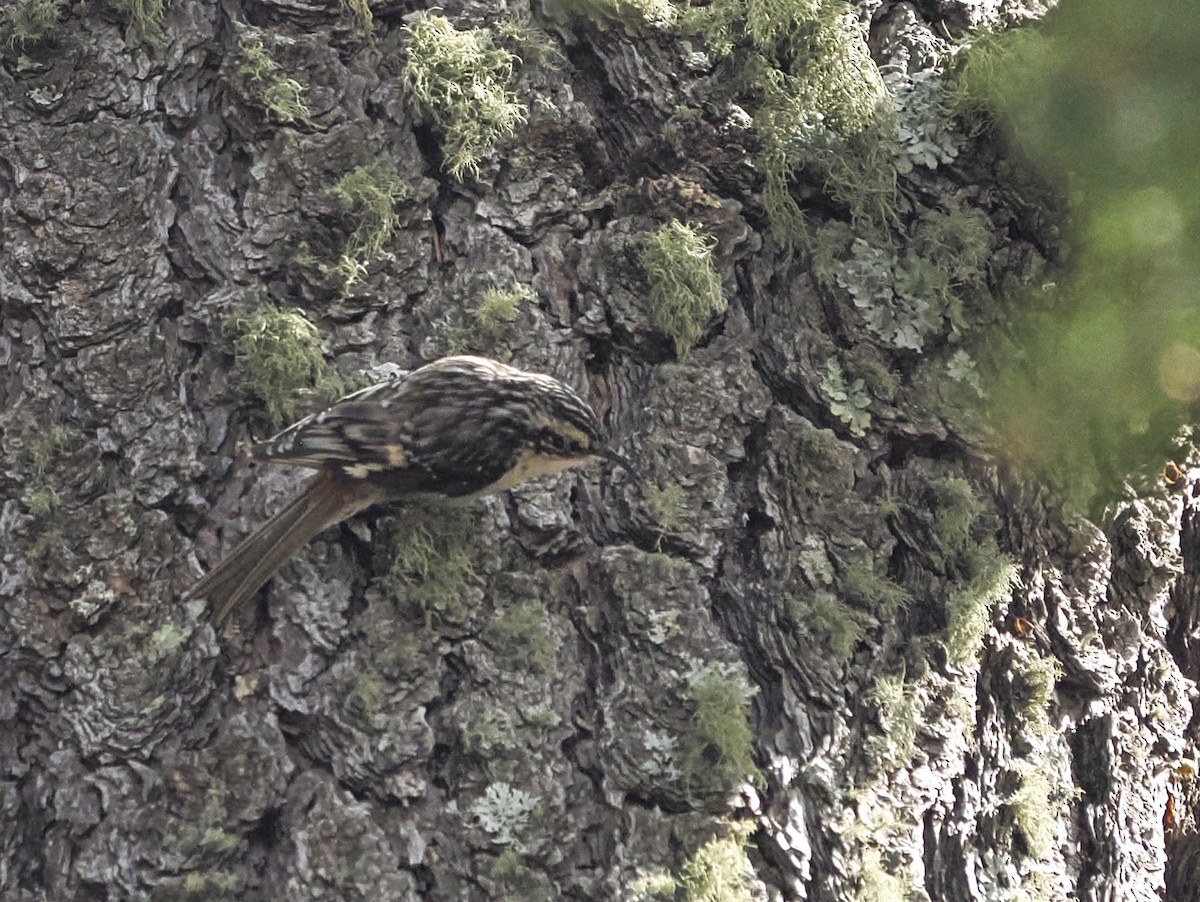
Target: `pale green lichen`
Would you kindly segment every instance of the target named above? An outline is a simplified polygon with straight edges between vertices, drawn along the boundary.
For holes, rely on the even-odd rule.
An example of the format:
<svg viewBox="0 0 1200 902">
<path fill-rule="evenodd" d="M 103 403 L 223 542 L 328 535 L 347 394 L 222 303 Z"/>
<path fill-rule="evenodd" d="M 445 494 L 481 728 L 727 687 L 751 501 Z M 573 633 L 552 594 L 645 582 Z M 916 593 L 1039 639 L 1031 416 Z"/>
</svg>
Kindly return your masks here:
<svg viewBox="0 0 1200 902">
<path fill-rule="evenodd" d="M 361 165 L 343 175 L 334 186 L 331 193 L 355 226 L 346 241 L 341 258 L 335 270 L 342 278 L 344 290 L 348 291 L 353 284 L 361 279 L 369 262 L 380 255 L 388 241 L 392 238 L 399 222 L 398 205 L 409 195 L 409 187 L 390 164 L 379 160 L 369 164 Z"/>
<path fill-rule="evenodd" d="M 245 36 L 238 44 L 242 60 L 237 73 L 245 78 L 265 109 L 282 123 L 309 122 L 311 113 L 303 98 L 305 87 L 296 80 L 285 75 L 282 69 L 266 48 L 262 40 Z"/>
<path fill-rule="evenodd" d="M 476 534 L 471 517 L 463 511 L 439 507 L 435 517 L 425 518 L 408 517 L 398 522 L 391 564 L 381 586 L 399 602 L 411 605 L 423 614 L 426 628 L 441 620 L 458 621 L 468 614 L 467 586 L 478 581 L 475 565 Z"/>
<path fill-rule="evenodd" d="M 847 426 L 851 434 L 857 437 L 864 437 L 871 421 L 869 410 L 871 399 L 865 388 L 863 379 L 848 380 L 840 362 L 835 358 L 830 358 L 826 364 L 825 374 L 822 380 L 821 389 L 829 398 L 830 412 Z"/>
<path fill-rule="evenodd" d="M 0 14 L 0 34 L 5 35 L 9 46 L 36 43 L 52 35 L 60 20 L 62 12 L 66 5 L 66 0 L 17 0 Z"/>
<path fill-rule="evenodd" d="M 550 672 L 555 660 L 555 647 L 546 626 L 546 611 L 538 601 L 526 601 L 498 613 L 489 626 L 487 640 L 509 664 L 518 664 L 537 673 Z"/>
<path fill-rule="evenodd" d="M 710 662 L 695 665 L 687 677 L 686 694 L 694 709 L 689 727 L 680 738 L 679 757 L 682 776 L 687 786 L 727 787 L 737 781 L 759 778 L 759 773 L 753 761 L 753 735 L 749 723 L 749 702 L 757 690 L 750 686 L 739 668 L 729 664 Z"/>
<path fill-rule="evenodd" d="M 539 798 L 504 782 L 497 782 L 488 786 L 483 796 L 470 806 L 469 811 L 477 825 L 490 835 L 492 842 L 499 845 L 509 845 L 517 841 L 519 832 L 527 826 L 530 816 L 538 806 Z"/>
<path fill-rule="evenodd" d="M 300 309 L 267 307 L 250 313 L 235 314 L 227 321 L 225 331 L 234 337 L 235 365 L 241 383 L 266 405 L 268 414 L 274 423 L 279 424 L 292 419 L 301 396 L 315 392 L 324 378 L 325 368 L 319 331 Z"/>
<path fill-rule="evenodd" d="M 517 320 L 521 317 L 522 308 L 534 298 L 533 289 L 523 285 L 514 285 L 507 289 L 491 288 L 484 291 L 477 305 L 466 314 L 465 318 L 453 318 L 446 328 L 448 349 L 450 353 L 483 352 L 494 353 L 499 345 L 513 334 Z"/>
<path fill-rule="evenodd" d="M 728 55 L 735 44 L 746 44 L 744 79 L 759 101 L 753 124 L 762 145 L 756 162 L 766 177 L 762 197 L 775 237 L 791 247 L 807 240 L 804 215 L 793 193 L 793 182 L 806 171 L 821 181 L 828 194 L 848 209 L 854 222 L 884 228 L 896 219 L 896 171 L 891 158 L 889 126 L 895 120 L 891 98 L 866 45 L 865 30 L 841 0 L 718 0 L 687 12 L 684 26 L 702 35 L 716 56 Z"/>
<path fill-rule="evenodd" d="M 822 589 L 800 597 L 789 599 L 789 610 L 800 631 L 819 643 L 824 643 L 837 663 L 846 663 L 852 656 L 855 648 L 864 635 L 867 618 L 862 612 L 853 609 L 831 592 Z"/>
<path fill-rule="evenodd" d="M 902 676 L 884 676 L 879 678 L 866 694 L 867 703 L 876 710 L 882 729 L 882 734 L 871 739 L 867 745 L 867 752 L 873 766 L 882 771 L 889 772 L 909 766 L 915 752 L 917 731 L 921 720 L 921 702 L 915 686 L 906 683 Z"/>
<path fill-rule="evenodd" d="M 684 890 L 687 902 L 752 902 L 754 897 L 751 892 L 753 869 L 744 849 L 754 828 L 749 822 L 735 822 L 728 825 L 726 835 L 709 840 L 683 865 L 678 881 Z"/>
<path fill-rule="evenodd" d="M 480 160 L 491 153 L 501 139 L 514 133 L 516 126 L 525 121 L 525 108 L 510 87 L 516 55 L 494 45 L 491 35 L 486 29 L 458 29 L 443 15 L 424 15 L 404 30 L 408 33 L 407 62 L 403 72 L 404 84 L 418 115 L 438 128 L 443 138 L 444 167 L 458 179 L 467 173 L 478 174 Z"/>
<path fill-rule="evenodd" d="M 130 31 L 144 40 L 155 40 L 165 17 L 167 0 L 108 0 L 109 5 L 127 17 Z"/>
<path fill-rule="evenodd" d="M 371 35 L 373 27 L 373 14 L 370 8 L 369 0 L 341 0 L 342 7 L 349 13 L 357 28 L 366 35 Z"/>
<path fill-rule="evenodd" d="M 672 339 L 678 357 L 684 357 L 704 333 L 711 318 L 726 309 L 726 302 L 722 294 L 720 278 L 713 265 L 712 252 L 716 242 L 693 227 L 675 220 L 642 237 L 637 258 L 646 274 L 650 290 L 649 304 L 654 326 Z"/>
</svg>

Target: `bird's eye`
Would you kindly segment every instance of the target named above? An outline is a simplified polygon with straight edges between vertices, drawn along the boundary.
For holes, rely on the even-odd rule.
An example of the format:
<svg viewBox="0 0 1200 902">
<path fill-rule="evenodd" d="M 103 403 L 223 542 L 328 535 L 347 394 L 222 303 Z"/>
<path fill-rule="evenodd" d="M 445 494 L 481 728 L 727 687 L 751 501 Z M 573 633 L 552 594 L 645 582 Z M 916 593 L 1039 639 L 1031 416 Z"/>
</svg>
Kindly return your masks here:
<svg viewBox="0 0 1200 902">
<path fill-rule="evenodd" d="M 545 452 L 553 454 L 560 454 L 579 453 L 579 449 L 575 446 L 578 444 L 564 434 L 551 429 L 545 429 L 539 437 L 539 444 Z"/>
</svg>

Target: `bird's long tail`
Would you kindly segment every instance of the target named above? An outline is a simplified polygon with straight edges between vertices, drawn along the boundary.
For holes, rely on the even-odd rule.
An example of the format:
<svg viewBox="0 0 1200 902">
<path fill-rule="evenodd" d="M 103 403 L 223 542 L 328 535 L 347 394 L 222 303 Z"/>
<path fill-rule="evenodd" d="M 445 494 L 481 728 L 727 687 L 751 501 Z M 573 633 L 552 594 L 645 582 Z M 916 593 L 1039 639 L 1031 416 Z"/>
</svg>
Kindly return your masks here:
<svg viewBox="0 0 1200 902">
<path fill-rule="evenodd" d="M 206 597 L 210 602 L 213 621 L 218 625 L 236 608 L 250 597 L 301 548 L 317 533 L 380 500 L 361 480 L 352 480 L 331 471 L 321 471 L 312 477 L 297 497 L 249 536 L 225 559 L 215 567 L 186 594 L 188 598 Z"/>
</svg>

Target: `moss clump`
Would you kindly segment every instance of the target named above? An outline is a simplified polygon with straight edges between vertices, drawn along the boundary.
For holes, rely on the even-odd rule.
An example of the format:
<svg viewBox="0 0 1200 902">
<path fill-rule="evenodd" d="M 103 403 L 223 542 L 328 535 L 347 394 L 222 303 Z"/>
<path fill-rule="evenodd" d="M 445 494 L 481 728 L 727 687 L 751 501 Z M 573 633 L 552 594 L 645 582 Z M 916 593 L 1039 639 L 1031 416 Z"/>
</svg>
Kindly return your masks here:
<svg viewBox="0 0 1200 902">
<path fill-rule="evenodd" d="M 840 576 L 840 584 L 849 601 L 876 614 L 881 618 L 890 620 L 899 611 L 907 606 L 912 598 L 905 589 L 886 577 L 877 575 L 868 563 L 856 563 L 846 568 L 845 573 Z"/>
<path fill-rule="evenodd" d="M 265 404 L 271 421 L 278 424 L 292 419 L 302 393 L 315 391 L 323 380 L 325 367 L 318 330 L 299 309 L 267 307 L 248 314 L 236 314 L 226 323 L 226 332 L 233 335 L 237 370 L 243 385 Z"/>
<path fill-rule="evenodd" d="M 405 29 L 409 37 L 404 84 L 418 115 L 438 128 L 443 136 L 444 167 L 454 176 L 461 179 L 465 173 L 478 174 L 478 162 L 491 152 L 500 139 L 513 133 L 517 125 L 525 121 L 525 109 L 509 86 L 517 56 L 494 45 L 490 33 L 485 29 L 458 30 L 446 17 L 427 14 Z"/>
<path fill-rule="evenodd" d="M 352 679 L 350 688 L 345 694 L 342 701 L 342 710 L 348 716 L 369 727 L 375 727 L 375 719 L 381 710 L 385 699 L 385 687 L 376 677 L 367 673 L 357 673 Z"/>
<path fill-rule="evenodd" d="M 1037 765 L 1029 765 L 1020 775 L 1020 786 L 1007 801 L 1016 825 L 1032 858 L 1043 859 L 1052 851 L 1059 815 L 1058 806 L 1054 804 L 1054 785 L 1045 763 Z"/>
<path fill-rule="evenodd" d="M 872 847 L 863 851 L 859 876 L 859 886 L 855 896 L 856 902 L 905 902 L 913 897 L 911 880 L 905 875 L 896 875 L 889 872 L 884 863 L 882 850 Z"/>
<path fill-rule="evenodd" d="M 1036 737 L 1048 737 L 1053 733 L 1048 712 L 1054 696 L 1056 683 L 1062 675 L 1062 667 L 1055 658 L 1033 654 L 1026 660 L 1017 662 L 1013 668 L 1015 677 L 1014 698 L 1018 706 L 1017 714 L 1030 734 Z"/>
<path fill-rule="evenodd" d="M 535 601 L 526 601 L 497 615 L 490 625 L 488 640 L 504 658 L 513 663 L 519 662 L 536 673 L 550 672 L 555 659 L 554 646 L 545 624 L 546 613 L 543 607 Z"/>
<path fill-rule="evenodd" d="M 679 881 L 686 894 L 686 902 L 752 902 L 751 881 L 753 869 L 744 849 L 753 828 L 748 822 L 729 823 L 727 836 L 710 839 L 683 866 Z"/>
<path fill-rule="evenodd" d="M 508 289 L 489 288 L 485 291 L 473 314 L 474 325 L 483 339 L 494 341 L 503 335 L 519 315 L 521 306 L 534 298 L 533 290 L 526 286 L 518 285 Z"/>
<path fill-rule="evenodd" d="M 32 461 L 36 475 L 40 477 L 45 476 L 49 468 L 66 445 L 68 437 L 68 433 L 66 429 L 60 426 L 54 426 L 43 432 L 32 450 Z"/>
<path fill-rule="evenodd" d="M 737 781 L 758 777 L 758 771 L 753 761 L 753 735 L 748 721 L 749 701 L 755 692 L 732 665 L 710 664 L 696 666 L 688 677 L 687 696 L 695 708 L 689 728 L 680 739 L 681 774 L 686 786 L 699 785 L 711 788 L 726 787 Z"/>
<path fill-rule="evenodd" d="M 528 286 L 516 285 L 506 289 L 488 288 L 483 294 L 478 304 L 469 313 L 464 321 L 453 323 L 448 329 L 447 345 L 450 353 L 457 354 L 472 351 L 492 351 L 512 333 L 514 325 L 521 315 L 521 308 L 534 298 L 534 293 Z"/>
<path fill-rule="evenodd" d="M 62 11 L 66 5 L 66 0 L 18 0 L 0 15 L 0 33 L 6 34 L 6 41 L 10 47 L 19 43 L 23 46 L 43 40 L 50 35 L 59 22 Z"/>
<path fill-rule="evenodd" d="M 661 550 L 662 540 L 685 522 L 687 510 L 686 501 L 686 493 L 683 487 L 675 482 L 661 488 L 656 485 L 646 485 L 644 491 L 646 510 L 653 518 L 658 530 L 656 550 Z"/>
<path fill-rule="evenodd" d="M 824 642 L 837 662 L 844 663 L 850 659 L 856 646 L 863 636 L 866 619 L 864 614 L 855 610 L 831 593 L 824 591 L 818 591 L 798 599 L 791 599 L 788 608 L 801 632 L 817 641 Z"/>
<path fill-rule="evenodd" d="M 955 667 L 975 669 L 978 665 L 984 637 L 990 625 L 995 604 L 1005 598 L 1019 582 L 1020 568 L 1000 551 L 993 537 L 976 535 L 976 526 L 984 507 L 967 481 L 950 477 L 931 486 L 934 504 L 933 532 L 945 557 L 961 574 L 955 581 L 947 602 L 947 626 L 945 643 L 948 663 Z"/>
<path fill-rule="evenodd" d="M 1039 70 L 1046 66 L 1046 55 L 1055 52 L 1052 42 L 1040 31 L 1028 28 L 1019 28 L 997 33 L 981 33 L 956 59 L 953 84 L 949 92 L 949 104 L 954 110 L 969 117 L 984 113 L 990 115 L 996 111 L 1012 105 L 1020 96 L 1021 85 L 1030 69 Z"/>
<path fill-rule="evenodd" d="M 382 581 L 382 587 L 400 603 L 412 606 L 422 613 L 427 630 L 439 619 L 458 623 L 469 614 L 467 588 L 477 577 L 473 554 L 477 537 L 470 515 L 456 508 L 445 507 L 424 512 L 429 516 L 410 516 L 397 523 L 398 529 L 393 544 L 394 550 L 389 569 Z"/>
<path fill-rule="evenodd" d="M 762 147 L 757 162 L 766 179 L 762 197 L 773 231 L 784 244 L 795 245 L 805 238 L 804 216 L 792 192 L 792 181 L 806 169 L 822 181 L 827 192 L 847 208 L 854 222 L 883 229 L 896 217 L 896 175 L 888 141 L 894 141 L 894 107 L 880 73 L 870 57 L 862 27 L 842 0 L 718 0 L 690 11 L 685 18 L 686 27 L 703 35 L 716 55 L 727 55 L 735 44 L 749 45 L 743 78 L 760 101 L 754 122 Z"/>
<path fill-rule="evenodd" d="M 659 870 L 642 874 L 631 882 L 629 888 L 632 894 L 630 902 L 671 902 L 675 899 L 675 895 L 678 884 L 675 878 L 669 873 L 663 870 Z"/>
<path fill-rule="evenodd" d="M 261 40 L 245 38 L 238 44 L 243 61 L 237 72 L 247 79 L 265 109 L 282 123 L 310 122 L 310 110 L 303 100 L 304 86 L 294 79 L 284 75 L 280 66 L 270 54 Z"/>
<path fill-rule="evenodd" d="M 883 733 L 870 741 L 867 746 L 867 752 L 875 766 L 884 771 L 892 771 L 907 767 L 915 753 L 917 729 L 921 713 L 921 704 L 914 686 L 906 684 L 902 676 L 886 676 L 880 678 L 867 693 L 866 700 L 877 711 Z"/>
<path fill-rule="evenodd" d="M 166 0 L 107 0 L 110 6 L 127 17 L 130 31 L 143 39 L 149 39 L 155 36 L 165 17 Z"/>
<path fill-rule="evenodd" d="M 46 517 L 58 507 L 61 499 L 57 490 L 50 486 L 39 489 L 27 491 L 24 496 L 25 503 L 31 515 L 37 518 Z"/>
<path fill-rule="evenodd" d="M 371 35 L 373 27 L 373 14 L 369 5 L 369 0 L 341 0 L 342 8 L 348 12 L 358 28 L 365 34 Z"/>
<path fill-rule="evenodd" d="M 500 752 L 519 747 L 517 725 L 512 714 L 503 709 L 488 709 L 472 721 L 463 732 L 463 742 L 468 749 L 481 756 L 492 758 Z"/>
<path fill-rule="evenodd" d="M 381 161 L 359 166 L 342 176 L 332 189 L 332 193 L 344 211 L 356 224 L 346 242 L 341 259 L 336 269 L 344 275 L 344 286 L 347 290 L 361 275 L 369 261 L 377 257 L 394 234 L 399 221 L 398 204 L 409 195 L 409 187 L 390 165 Z"/>
<path fill-rule="evenodd" d="M 648 233 L 641 239 L 638 259 L 647 276 L 650 290 L 649 303 L 655 326 L 673 340 L 677 356 L 684 357 L 703 334 L 710 318 L 727 308 L 721 292 L 721 281 L 711 261 L 715 240 L 674 219 L 655 232 Z"/>
</svg>

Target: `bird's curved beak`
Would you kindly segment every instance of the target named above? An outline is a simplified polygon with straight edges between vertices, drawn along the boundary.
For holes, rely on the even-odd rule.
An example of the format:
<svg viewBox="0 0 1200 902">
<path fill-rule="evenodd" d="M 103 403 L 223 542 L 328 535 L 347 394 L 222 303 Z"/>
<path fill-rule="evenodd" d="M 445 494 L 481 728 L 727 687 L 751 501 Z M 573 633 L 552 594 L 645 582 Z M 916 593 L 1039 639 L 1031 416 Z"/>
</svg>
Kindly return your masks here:
<svg viewBox="0 0 1200 902">
<path fill-rule="evenodd" d="M 635 483 L 641 485 L 642 481 L 634 465 L 626 458 L 611 448 L 604 447 L 594 452 L 596 457 L 606 460 L 619 465 L 626 471 Z"/>
</svg>

